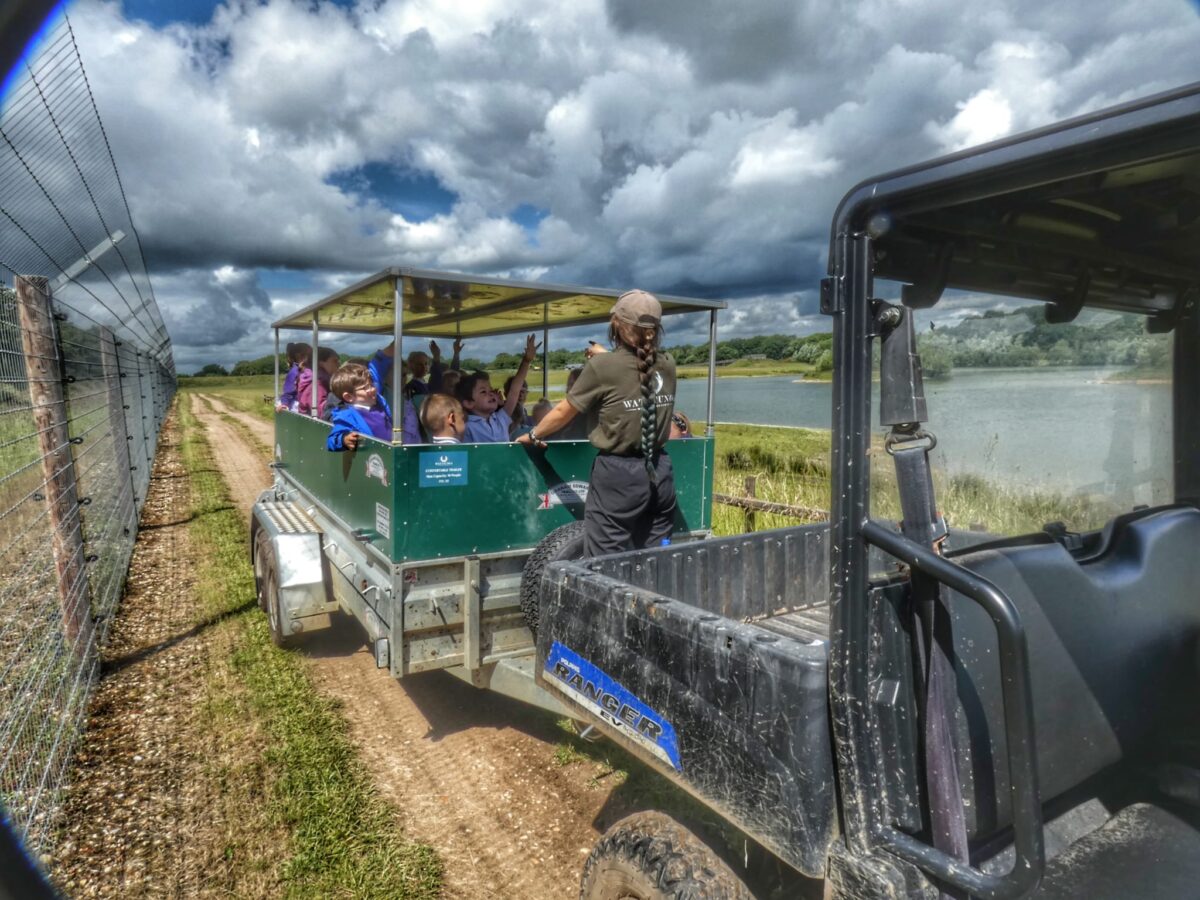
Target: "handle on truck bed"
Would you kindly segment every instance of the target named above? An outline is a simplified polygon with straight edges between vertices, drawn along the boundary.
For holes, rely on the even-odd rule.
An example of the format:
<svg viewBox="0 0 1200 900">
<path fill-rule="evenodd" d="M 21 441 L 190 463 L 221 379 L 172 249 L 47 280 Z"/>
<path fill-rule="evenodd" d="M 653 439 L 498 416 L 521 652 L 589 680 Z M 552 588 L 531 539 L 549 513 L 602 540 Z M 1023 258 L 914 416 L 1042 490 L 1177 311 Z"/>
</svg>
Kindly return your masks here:
<svg viewBox="0 0 1200 900">
<path fill-rule="evenodd" d="M 890 826 L 881 827 L 875 837 L 892 852 L 947 883 L 986 900 L 1008 900 L 1025 895 L 1039 883 L 1044 869 L 1044 850 L 1027 646 L 1024 629 L 1018 611 L 1010 599 L 992 583 L 930 549 L 870 520 L 861 527 L 865 540 L 982 606 L 997 627 L 1010 792 L 1013 814 L 1015 860 L 1012 869 L 1004 875 L 993 875 L 966 864 Z"/>
</svg>

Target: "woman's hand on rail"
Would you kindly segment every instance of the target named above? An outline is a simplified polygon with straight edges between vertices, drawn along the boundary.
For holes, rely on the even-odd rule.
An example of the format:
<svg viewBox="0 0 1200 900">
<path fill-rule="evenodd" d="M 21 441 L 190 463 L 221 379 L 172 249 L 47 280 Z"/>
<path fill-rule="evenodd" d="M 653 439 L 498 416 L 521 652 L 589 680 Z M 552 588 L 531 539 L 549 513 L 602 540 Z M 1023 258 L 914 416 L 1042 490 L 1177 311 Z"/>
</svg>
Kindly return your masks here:
<svg viewBox="0 0 1200 900">
<path fill-rule="evenodd" d="M 343 443 L 346 448 L 351 450 L 355 450 L 360 442 L 362 435 L 356 432 L 352 432 L 344 436 Z"/>
<path fill-rule="evenodd" d="M 529 433 L 524 433 L 515 438 L 514 442 L 528 446 L 535 446 L 539 448 L 544 449 L 548 446 L 546 442 L 542 440 L 534 440 Z"/>
</svg>

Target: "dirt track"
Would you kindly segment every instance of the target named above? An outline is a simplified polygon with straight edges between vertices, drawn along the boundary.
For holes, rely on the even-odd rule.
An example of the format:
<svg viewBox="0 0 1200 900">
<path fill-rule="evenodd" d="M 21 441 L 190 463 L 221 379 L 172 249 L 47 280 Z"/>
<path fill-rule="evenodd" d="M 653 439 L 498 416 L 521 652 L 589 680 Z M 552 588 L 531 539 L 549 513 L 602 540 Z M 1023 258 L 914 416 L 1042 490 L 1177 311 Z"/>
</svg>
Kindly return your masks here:
<svg viewBox="0 0 1200 900">
<path fill-rule="evenodd" d="M 604 775 L 605 766 L 587 759 L 563 766 L 554 761 L 555 745 L 565 737 L 552 716 L 473 688 L 441 672 L 412 677 L 399 683 L 377 668 L 356 624 L 343 624 L 328 632 L 311 636 L 302 647 L 319 688 L 341 701 L 353 738 L 381 793 L 401 810 L 410 836 L 433 846 L 444 861 L 446 897 L 468 900 L 499 897 L 529 900 L 561 900 L 577 895 L 581 865 L 601 831 L 637 805 Z M 203 422 L 235 502 L 247 515 L 259 491 L 270 483 L 266 460 L 273 439 L 271 426 L 210 396 L 192 399 L 192 411 Z M 233 426 L 224 416 L 230 416 L 244 427 Z"/>
</svg>

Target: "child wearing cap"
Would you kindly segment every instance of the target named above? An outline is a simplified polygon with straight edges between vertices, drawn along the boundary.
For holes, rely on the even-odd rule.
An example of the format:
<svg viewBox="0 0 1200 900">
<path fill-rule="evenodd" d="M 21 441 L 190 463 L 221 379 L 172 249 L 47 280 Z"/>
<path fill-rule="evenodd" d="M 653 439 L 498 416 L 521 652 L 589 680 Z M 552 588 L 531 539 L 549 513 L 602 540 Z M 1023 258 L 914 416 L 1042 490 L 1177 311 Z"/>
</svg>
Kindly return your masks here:
<svg viewBox="0 0 1200 900">
<path fill-rule="evenodd" d="M 584 517 L 586 555 L 592 556 L 657 545 L 669 541 L 673 529 L 676 504 L 672 465 L 664 446 L 669 437 L 675 396 L 676 374 L 674 359 L 660 349 L 662 306 L 652 294 L 636 289 L 621 295 L 612 309 L 609 332 L 613 352 L 592 354 L 566 395 L 531 432 L 518 438 L 519 442 L 545 447 L 544 439 L 569 425 L 580 414 L 586 415 L 588 439 L 599 451 L 592 469 Z"/>
</svg>

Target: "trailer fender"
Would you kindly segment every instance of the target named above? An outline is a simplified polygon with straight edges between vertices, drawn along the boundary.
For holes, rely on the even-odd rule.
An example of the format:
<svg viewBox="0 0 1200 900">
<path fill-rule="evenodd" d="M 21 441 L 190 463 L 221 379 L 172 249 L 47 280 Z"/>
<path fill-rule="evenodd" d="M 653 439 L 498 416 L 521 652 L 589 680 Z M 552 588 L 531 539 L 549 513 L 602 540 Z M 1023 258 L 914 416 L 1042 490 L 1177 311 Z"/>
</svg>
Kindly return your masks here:
<svg viewBox="0 0 1200 900">
<path fill-rule="evenodd" d="M 279 627 L 283 638 L 311 629 L 302 619 L 328 613 L 333 606 L 326 563 L 322 547 L 322 534 L 308 516 L 290 502 L 256 502 L 253 512 L 252 532 L 258 539 L 253 544 L 256 554 L 269 553 L 270 559 L 262 563 L 275 569 L 279 606 Z M 256 571 L 260 568 L 256 559 Z"/>
</svg>

